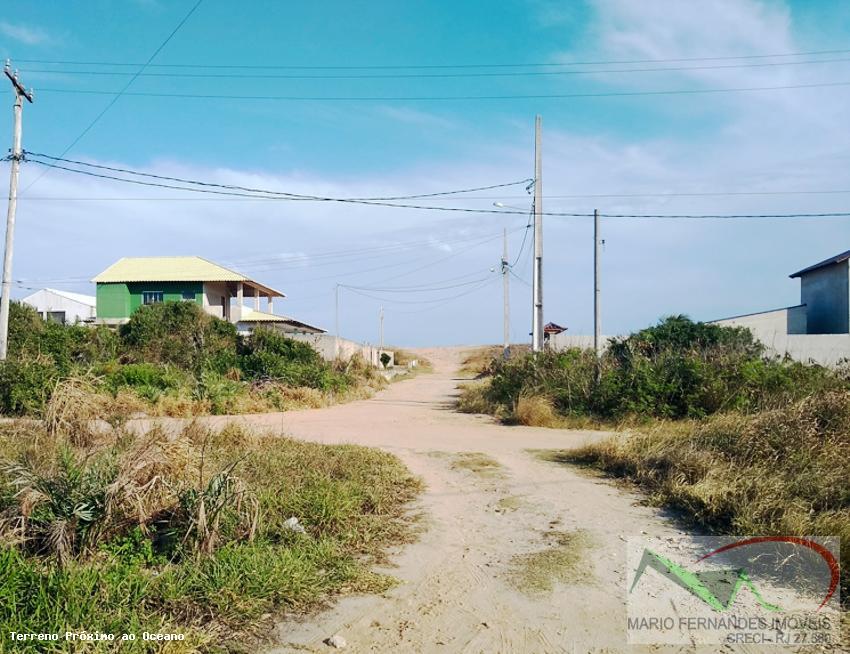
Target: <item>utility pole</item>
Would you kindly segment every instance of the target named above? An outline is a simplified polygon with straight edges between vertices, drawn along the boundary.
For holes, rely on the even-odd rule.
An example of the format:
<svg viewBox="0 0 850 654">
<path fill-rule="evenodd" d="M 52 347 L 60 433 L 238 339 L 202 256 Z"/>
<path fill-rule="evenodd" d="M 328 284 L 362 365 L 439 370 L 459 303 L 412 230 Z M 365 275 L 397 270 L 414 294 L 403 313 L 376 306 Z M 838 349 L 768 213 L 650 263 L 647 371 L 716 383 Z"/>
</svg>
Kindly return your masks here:
<svg viewBox="0 0 850 654">
<path fill-rule="evenodd" d="M 340 333 L 339 310 L 339 297 L 340 285 L 338 282 L 335 287 L 335 332 L 334 355 L 335 359 L 339 357 L 340 351 Z"/>
<path fill-rule="evenodd" d="M 20 162 L 23 156 L 21 144 L 22 136 L 22 122 L 23 100 L 33 103 L 32 90 L 27 91 L 18 79 L 17 71 L 12 72 L 10 63 L 7 59 L 4 71 L 6 76 L 12 84 L 15 94 L 13 143 L 11 151 L 11 170 L 6 229 L 6 235 L 2 277 L 2 289 L 0 289 L 0 360 L 6 360 L 8 351 L 8 332 L 12 270 L 14 232 L 17 200 L 17 190 L 20 166 Z"/>
<path fill-rule="evenodd" d="M 597 360 L 597 378 L 599 374 L 599 368 L 598 363 L 601 359 L 602 352 L 601 335 L 601 311 L 600 298 L 601 294 L 600 281 L 600 269 L 601 263 L 600 258 L 602 241 L 600 237 L 600 220 L 598 210 L 594 210 L 594 348 Z"/>
<path fill-rule="evenodd" d="M 379 344 L 380 350 L 384 350 L 384 310 L 383 306 L 380 307 L 379 316 L 380 327 L 379 332 Z"/>
<path fill-rule="evenodd" d="M 501 270 L 503 279 L 503 356 L 506 361 L 510 356 L 510 318 L 509 295 L 509 278 L 510 266 L 508 256 L 507 228 L 503 232 L 503 252 L 501 264 Z"/>
<path fill-rule="evenodd" d="M 542 226 L 543 204 L 541 135 L 542 121 L 541 115 L 537 115 L 535 121 L 535 163 L 534 186 L 534 233 L 533 237 L 534 253 L 533 284 L 532 294 L 533 298 L 532 343 L 532 352 L 538 352 L 542 350 L 544 341 L 543 328 L 543 302 L 542 279 L 542 241 L 543 235 Z"/>
</svg>

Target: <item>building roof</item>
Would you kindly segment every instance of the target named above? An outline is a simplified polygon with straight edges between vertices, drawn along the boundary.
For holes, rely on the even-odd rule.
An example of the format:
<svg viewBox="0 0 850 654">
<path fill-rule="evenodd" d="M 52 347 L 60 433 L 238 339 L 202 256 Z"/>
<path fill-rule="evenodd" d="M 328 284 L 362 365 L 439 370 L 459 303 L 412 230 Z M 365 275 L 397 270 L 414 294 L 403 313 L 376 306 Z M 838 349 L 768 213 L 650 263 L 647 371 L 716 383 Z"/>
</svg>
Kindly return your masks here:
<svg viewBox="0 0 850 654">
<path fill-rule="evenodd" d="M 813 271 L 820 268 L 850 260 L 850 249 L 839 254 L 824 260 L 794 273 L 790 275 L 790 278 L 794 278 Z"/>
<path fill-rule="evenodd" d="M 288 325 L 295 328 L 299 328 L 307 331 L 325 334 L 326 330 L 303 322 L 290 317 L 256 310 L 243 305 L 239 322 L 266 323 L 276 323 Z"/>
<path fill-rule="evenodd" d="M 549 322 L 543 327 L 544 333 L 554 334 L 558 334 L 563 332 L 567 330 L 567 328 L 559 325 L 553 322 Z"/>
<path fill-rule="evenodd" d="M 255 310 L 247 306 L 243 306 L 241 312 L 240 322 L 286 322 L 289 320 L 287 317 L 275 314 Z"/>
<path fill-rule="evenodd" d="M 37 293 L 46 292 L 92 307 L 96 307 L 96 297 L 88 295 L 48 288 L 44 288 L 22 299 L 23 303 L 34 297 Z"/>
<path fill-rule="evenodd" d="M 98 283 L 155 282 L 242 282 L 257 288 L 266 294 L 281 297 L 286 296 L 282 293 L 255 281 L 242 274 L 197 256 L 166 256 L 162 257 L 123 257 L 91 280 Z"/>
</svg>

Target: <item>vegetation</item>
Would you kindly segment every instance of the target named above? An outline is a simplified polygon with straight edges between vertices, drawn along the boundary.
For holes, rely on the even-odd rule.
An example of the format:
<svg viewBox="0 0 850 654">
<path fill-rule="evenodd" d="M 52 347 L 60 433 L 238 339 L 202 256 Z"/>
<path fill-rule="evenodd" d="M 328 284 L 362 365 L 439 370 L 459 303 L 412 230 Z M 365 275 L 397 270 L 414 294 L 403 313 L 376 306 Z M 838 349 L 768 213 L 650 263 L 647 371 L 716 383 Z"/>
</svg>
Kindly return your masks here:
<svg viewBox="0 0 850 654">
<path fill-rule="evenodd" d="M 511 562 L 510 582 L 518 589 L 528 594 L 536 594 L 552 592 L 555 582 L 568 584 L 589 583 L 592 579 L 592 565 L 588 564 L 586 557 L 589 541 L 587 534 L 581 531 L 573 532 L 551 532 L 546 535 L 550 542 L 545 548 L 528 554 L 515 556 Z"/>
<path fill-rule="evenodd" d="M 15 642 L 20 651 L 79 651 L 81 644 L 63 640 L 66 630 L 138 635 L 135 641 L 86 643 L 88 651 L 160 651 L 162 643 L 143 640 L 142 631 L 183 634 L 185 639 L 168 651 L 245 651 L 269 633 L 273 614 L 312 607 L 330 594 L 350 590 L 384 590 L 393 580 L 368 572 L 371 561 L 381 560 L 384 547 L 408 540 L 412 523 L 406 507 L 421 485 L 391 454 L 356 446 L 326 446 L 273 437 L 258 437 L 231 425 L 216 433 L 193 424 L 174 434 L 158 428 L 140 436 L 120 429 L 81 434 L 61 421 L 53 430 L 34 423 L 11 422 L 0 427 L 0 450 L 5 454 L 0 473 L 0 629 L 7 633 L 62 633 L 58 643 Z"/>
<path fill-rule="evenodd" d="M 848 388 L 848 377 L 820 366 L 767 357 L 761 344 L 755 341 L 748 330 L 694 322 L 678 315 L 624 338 L 613 339 L 599 363 L 592 351 L 575 349 L 514 356 L 510 360 L 492 359 L 488 368 L 488 385 L 471 387 L 460 405 L 468 410 L 480 410 L 525 424 L 553 424 L 559 418 L 588 417 L 602 421 L 657 418 L 662 419 L 702 418 L 719 412 L 736 411 L 748 414 L 781 406 L 815 393 Z"/>
<path fill-rule="evenodd" d="M 250 337 L 240 337 L 232 324 L 210 316 L 195 304 L 174 302 L 142 307 L 117 332 L 106 327 L 68 326 L 43 321 L 34 310 L 13 302 L 10 319 L 10 359 L 0 365 L 0 413 L 15 416 L 42 416 L 56 388 L 66 380 L 73 379 L 79 389 L 85 387 L 102 396 L 99 406 L 102 413 L 187 416 L 209 413 L 223 414 L 280 410 L 300 406 L 317 406 L 382 386 L 383 379 L 362 361 L 327 363 L 308 344 L 296 341 L 270 330 L 255 330 Z"/>
<path fill-rule="evenodd" d="M 842 569 L 850 567 L 850 439 L 850 391 L 833 391 L 815 394 L 782 407 L 747 416 L 734 413 L 716 416 L 690 429 L 661 428 L 615 438 L 577 450 L 558 452 L 551 456 L 556 460 L 595 466 L 614 475 L 630 479 L 647 491 L 655 502 L 677 508 L 683 516 L 708 529 L 719 533 L 806 536 L 836 536 L 841 538 Z M 850 593 L 850 577 L 842 575 L 844 598 Z"/>
</svg>

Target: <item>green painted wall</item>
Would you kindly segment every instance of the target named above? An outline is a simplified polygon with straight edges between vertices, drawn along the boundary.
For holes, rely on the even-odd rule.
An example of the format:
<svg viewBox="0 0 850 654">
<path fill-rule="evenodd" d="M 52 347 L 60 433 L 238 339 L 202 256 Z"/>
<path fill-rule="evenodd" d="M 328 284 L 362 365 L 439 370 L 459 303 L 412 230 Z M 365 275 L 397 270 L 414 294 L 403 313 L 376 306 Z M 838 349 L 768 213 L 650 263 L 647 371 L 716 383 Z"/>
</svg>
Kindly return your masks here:
<svg viewBox="0 0 850 654">
<path fill-rule="evenodd" d="M 163 292 L 163 302 L 176 301 L 185 301 L 184 293 L 193 295 L 193 301 L 202 306 L 203 302 L 203 282 L 139 282 L 135 283 L 97 283 L 96 288 L 97 319 L 120 319 L 127 318 L 142 305 L 144 292 Z"/>
</svg>

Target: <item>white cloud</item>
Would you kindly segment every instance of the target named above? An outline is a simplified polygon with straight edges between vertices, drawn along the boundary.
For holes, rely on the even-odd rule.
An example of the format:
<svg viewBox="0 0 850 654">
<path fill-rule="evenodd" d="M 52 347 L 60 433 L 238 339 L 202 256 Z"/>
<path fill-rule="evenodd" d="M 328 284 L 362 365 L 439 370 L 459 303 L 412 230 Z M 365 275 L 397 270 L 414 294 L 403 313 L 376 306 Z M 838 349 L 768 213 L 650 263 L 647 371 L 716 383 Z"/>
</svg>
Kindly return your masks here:
<svg viewBox="0 0 850 654">
<path fill-rule="evenodd" d="M 28 45 L 41 45 L 49 42 L 52 40 L 49 34 L 41 28 L 12 23 L 5 21 L 0 21 L 0 33 L 12 39 Z"/>
</svg>

